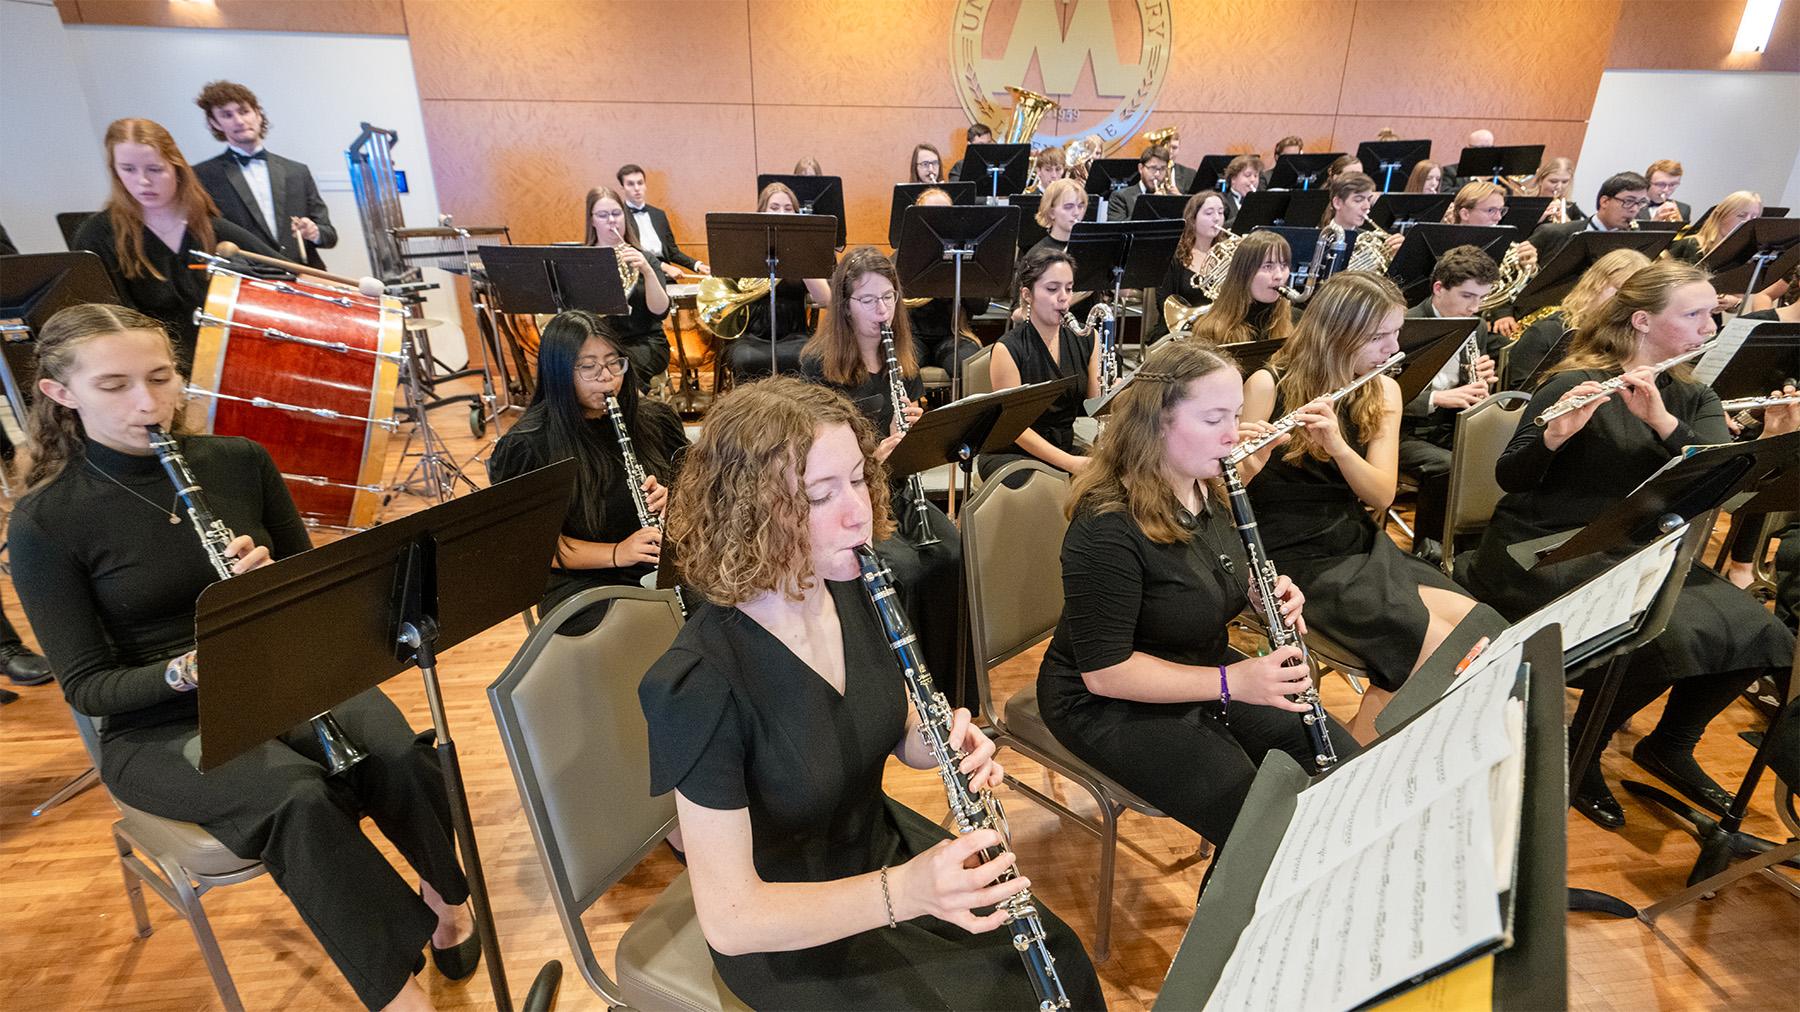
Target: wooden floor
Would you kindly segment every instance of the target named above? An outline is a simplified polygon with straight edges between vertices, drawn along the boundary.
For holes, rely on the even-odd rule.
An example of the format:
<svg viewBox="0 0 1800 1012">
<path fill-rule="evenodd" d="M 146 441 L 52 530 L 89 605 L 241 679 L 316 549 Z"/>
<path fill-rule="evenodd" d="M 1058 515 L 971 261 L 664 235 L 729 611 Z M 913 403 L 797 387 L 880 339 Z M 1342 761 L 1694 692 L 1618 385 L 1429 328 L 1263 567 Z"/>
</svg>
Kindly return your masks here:
<svg viewBox="0 0 1800 1012">
<path fill-rule="evenodd" d="M 136 939 L 107 829 L 116 816 L 103 790 L 92 790 L 34 820 L 29 811 L 88 765 L 55 685 L 19 690 L 23 699 L 0 710 L 0 1007 L 12 1009 L 213 1009 L 221 1006 L 185 925 L 149 893 L 154 935 Z M 1800 991 L 1800 903 L 1759 877 L 1663 918 L 1657 928 L 1580 913 L 1569 918 L 1570 1003 L 1579 1009 L 1793 1008 Z M 509 621 L 444 654 L 441 668 L 450 724 L 459 745 L 515 1001 L 543 961 L 560 958 L 565 964 L 562 1009 L 602 1008 L 574 970 L 483 692 L 524 638 L 521 624 Z M 1123 823 L 1114 919 L 1114 956 L 1099 968 L 1113 1009 L 1150 1007 L 1187 925 L 1206 862 L 1196 859 L 1199 838 L 1170 821 L 1127 816 Z M 249 1009 L 354 1008 L 354 997 L 284 898 L 266 877 L 209 894 L 206 905 L 238 987 Z M 1630 825 L 1615 835 L 1570 815 L 1570 883 L 1608 890 L 1634 904 L 1645 904 L 1680 889 L 1697 851 L 1689 835 L 1621 792 Z M 1098 845 L 1021 797 L 1007 796 L 1017 850 L 1039 896 L 1091 940 Z M 598 904 L 587 925 L 605 966 L 624 927 L 679 870 L 660 850 Z M 1702 746 L 1700 760 L 1723 784 L 1736 785 L 1753 753 L 1736 732 L 1761 724 L 1747 704 L 1737 703 L 1715 724 Z M 886 784 L 894 796 L 935 818 L 944 808 L 935 775 L 894 766 Z M 440 1008 L 490 1008 L 491 994 L 485 972 L 454 986 L 430 971 L 422 977 Z M 1639 717 L 1604 757 L 1609 779 L 1646 778 L 1626 754 L 1652 722 L 1654 711 Z M 419 679 L 411 673 L 384 688 L 421 728 L 430 724 Z M 1033 679 L 1041 648 L 1007 664 L 997 691 L 1011 692 Z M 455 451 L 464 457 L 482 449 L 453 409 L 440 422 Z M 1766 782 L 1747 829 L 1767 837 L 1786 838 L 1772 813 Z M 1045 782 L 1033 764 L 1006 753 L 1008 768 L 1085 807 L 1080 791 Z M 1324 686 L 1327 703 L 1341 717 L 1354 713 L 1356 697 L 1335 677 Z M 0 593 L 16 622 L 21 614 L 9 580 Z"/>
</svg>

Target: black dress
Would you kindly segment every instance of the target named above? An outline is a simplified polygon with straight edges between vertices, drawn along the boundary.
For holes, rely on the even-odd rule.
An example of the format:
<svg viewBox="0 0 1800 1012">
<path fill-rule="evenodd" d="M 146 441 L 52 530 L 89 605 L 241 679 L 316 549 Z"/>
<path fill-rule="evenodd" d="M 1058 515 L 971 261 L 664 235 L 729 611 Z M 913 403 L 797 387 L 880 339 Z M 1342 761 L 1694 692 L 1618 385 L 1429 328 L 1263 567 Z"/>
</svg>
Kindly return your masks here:
<svg viewBox="0 0 1800 1012">
<path fill-rule="evenodd" d="M 908 310 L 917 357 L 921 365 L 932 365 L 951 373 L 957 358 L 964 360 L 979 352 L 981 344 L 964 336 L 953 344 L 950 340 L 951 326 L 951 298 L 933 298 L 915 308 Z M 962 305 L 962 318 L 965 324 L 987 309 L 986 299 L 965 299 Z"/>
<path fill-rule="evenodd" d="M 1569 332 L 1568 312 L 1560 308 L 1539 318 L 1521 332 L 1508 353 L 1505 372 L 1502 378 L 1502 389 L 1512 391 L 1529 391 L 1532 380 L 1555 365 L 1561 356 L 1556 347 Z"/>
<path fill-rule="evenodd" d="M 667 371 L 672 351 L 662 325 L 670 310 L 654 314 L 647 307 L 647 282 L 641 276 L 628 294 L 628 312 L 622 315 L 601 317 L 601 331 L 629 359 L 631 375 L 640 390 L 648 390 L 653 379 Z M 644 253 L 654 276 L 661 278 L 661 262 L 653 255 Z"/>
<path fill-rule="evenodd" d="M 1081 674 L 1117 665 L 1139 651 L 1171 662 L 1210 668 L 1242 659 L 1229 643 L 1227 624 L 1248 606 L 1247 563 L 1242 543 L 1226 510 L 1215 502 L 1192 522 L 1190 541 L 1161 544 L 1149 540 L 1126 511 L 1097 513 L 1084 504 L 1070 524 L 1061 552 L 1065 608 L 1038 671 L 1039 706 L 1048 727 L 1071 752 L 1211 841 L 1225 843 L 1265 753 L 1278 748 L 1315 773 L 1314 752 L 1300 714 L 1233 701 L 1222 719 L 1218 702 L 1149 703 L 1097 695 L 1088 688 Z M 1334 720 L 1329 723 L 1334 750 L 1342 760 L 1360 749 L 1344 727 Z"/>
<path fill-rule="evenodd" d="M 587 419 L 594 441 L 607 456 L 608 473 L 616 478 L 607 485 L 599 526 L 590 526 L 581 504 L 572 496 L 561 534 L 582 541 L 619 543 L 642 528 L 625 478 L 625 466 L 617 437 L 609 418 Z M 497 483 L 554 463 L 557 458 L 553 453 L 543 419 L 544 403 L 534 404 L 497 443 L 487 466 L 491 480 Z M 561 602 L 588 588 L 608 586 L 639 586 L 657 568 L 647 563 L 596 569 L 566 569 L 553 563 L 538 614 L 547 614 Z M 664 403 L 639 397 L 633 443 L 642 456 L 653 444 L 676 472 L 688 444 L 684 428 L 677 414 Z M 584 611 L 560 629 L 567 635 L 578 635 L 594 628 L 605 615 L 605 602 Z M 640 463 L 664 485 L 672 486 L 679 474 L 657 474 L 640 455 Z"/>
<path fill-rule="evenodd" d="M 791 374 L 799 370 L 802 349 L 808 338 L 806 304 L 807 288 L 803 280 L 782 280 L 776 286 L 776 372 Z M 735 381 L 742 382 L 770 374 L 769 305 L 766 292 L 763 297 L 749 304 L 744 310 L 748 315 L 745 329 L 738 338 L 727 343 L 724 360 Z"/>
<path fill-rule="evenodd" d="M 1203 294 L 1193 282 L 1195 272 L 1178 259 L 1172 259 L 1156 292 L 1159 301 L 1174 295 L 1190 306 L 1195 307 L 1209 304 L 1212 300 Z M 1166 317 L 1159 313 L 1157 324 L 1146 339 L 1146 343 L 1153 342 L 1170 331 Z"/>
<path fill-rule="evenodd" d="M 1248 486 L 1265 546 L 1278 570 L 1300 587 L 1306 597 L 1306 624 L 1323 632 L 1367 662 L 1371 681 L 1389 691 L 1398 689 L 1412 671 L 1431 617 L 1417 591 L 1422 585 L 1465 596 L 1467 592 L 1433 566 L 1403 552 L 1377 525 L 1333 462 L 1304 457 L 1297 464 L 1285 461 L 1280 447 Z M 1342 409 L 1338 420 L 1345 439 L 1360 455 L 1368 447 Z M 1271 420 L 1287 413 L 1278 386 Z"/>
<path fill-rule="evenodd" d="M 124 304 L 164 323 L 175 345 L 177 365 L 183 376 L 190 373 L 199 329 L 193 318 L 194 311 L 203 308 L 211 279 L 205 271 L 190 270 L 194 246 L 191 234 L 184 233 L 179 249 L 171 251 L 147 225 L 141 226 L 144 258 L 163 276 L 163 281 L 148 273 L 136 279 L 126 277 L 115 248 L 115 234 L 109 215 L 104 211 L 89 216 L 75 233 L 74 248 L 98 254 Z M 216 242 L 233 242 L 246 251 L 277 258 L 282 255 L 253 233 L 222 218 L 211 218 Z"/>
<path fill-rule="evenodd" d="M 702 603 L 639 687 L 648 726 L 654 793 L 679 789 L 690 802 L 716 810 L 748 809 L 756 874 L 769 883 L 831 881 L 900 865 L 949 836 L 943 829 L 885 795 L 881 785 L 886 760 L 905 732 L 908 709 L 902 677 L 871 605 L 858 583 L 827 583 L 842 629 L 846 681 L 842 695 L 759 624 L 739 610 Z M 975 935 L 928 916 L 805 949 L 729 956 L 713 951 L 714 966 L 734 994 L 752 1007 L 778 1009 L 987 1009 L 1036 1007 L 1034 992 L 1004 930 Z M 1078 937 L 1040 903 L 1057 970 L 1075 1008 L 1102 1008 L 1102 992 Z"/>
<path fill-rule="evenodd" d="M 448 801 L 430 733 L 417 737 L 402 713 L 376 688 L 332 708 L 335 719 L 370 756 L 337 776 L 327 778 L 309 728 L 305 724 L 202 775 L 194 765 L 201 689 L 179 693 L 163 679 L 166 663 L 194 647 L 195 601 L 217 578 L 190 523 L 171 524 L 163 503 L 175 510 L 173 489 L 155 457 L 130 455 L 90 442 L 57 477 L 21 498 L 11 518 L 10 541 L 16 587 L 70 706 L 100 723 L 100 778 L 120 801 L 151 814 L 199 824 L 239 857 L 262 860 L 365 1005 L 380 1009 L 400 990 L 437 919 L 360 828 L 360 814 L 368 814 L 418 872 L 452 903 L 464 902 L 468 892 L 452 844 Z M 274 462 L 259 444 L 237 437 L 182 436 L 180 446 L 220 521 L 283 559 L 308 550 L 307 533 Z"/>
<path fill-rule="evenodd" d="M 1045 343 L 1030 318 L 1013 325 L 998 343 L 1006 348 L 1016 366 L 1023 385 L 1053 381 L 1072 376 L 1078 377 L 1076 385 L 1062 393 L 1030 427 L 1039 435 L 1064 452 L 1075 454 L 1074 420 L 1085 414 L 1088 366 L 1094 351 L 1094 334 L 1077 335 L 1065 325 L 1059 328 L 1058 360 L 1052 360 Z M 984 478 L 1012 461 L 1037 459 L 1016 443 L 1002 452 L 982 455 L 977 461 L 980 472 Z"/>
</svg>

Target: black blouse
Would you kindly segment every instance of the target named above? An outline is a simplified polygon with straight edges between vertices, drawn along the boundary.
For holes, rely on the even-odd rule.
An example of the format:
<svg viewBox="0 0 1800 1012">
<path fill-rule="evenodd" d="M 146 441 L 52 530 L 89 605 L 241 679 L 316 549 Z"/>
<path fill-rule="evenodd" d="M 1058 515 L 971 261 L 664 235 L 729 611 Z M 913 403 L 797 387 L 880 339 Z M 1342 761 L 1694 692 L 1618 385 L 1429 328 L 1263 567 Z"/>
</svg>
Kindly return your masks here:
<svg viewBox="0 0 1800 1012">
<path fill-rule="evenodd" d="M 1150 540 L 1126 511 L 1096 512 L 1085 502 L 1070 523 L 1061 552 L 1065 607 L 1042 663 L 1040 675 L 1073 678 L 1118 664 L 1140 651 L 1170 662 L 1191 665 L 1228 663 L 1232 658 L 1227 625 L 1248 603 L 1246 556 L 1227 509 L 1213 501 L 1195 520 L 1190 540 L 1163 545 Z"/>
<path fill-rule="evenodd" d="M 1555 361 L 1546 361 L 1546 357 L 1552 354 L 1568 330 L 1568 313 L 1560 308 L 1550 313 L 1535 321 L 1521 333 L 1508 352 L 1502 390 L 1525 391 L 1534 373 L 1541 372 L 1555 366 Z"/>
<path fill-rule="evenodd" d="M 783 280 L 778 282 L 776 289 L 777 338 L 804 335 L 807 330 L 806 298 L 807 290 L 804 280 Z M 759 339 L 765 342 L 769 340 L 769 304 L 766 291 L 763 296 L 746 306 L 747 320 L 741 339 Z"/>
<path fill-rule="evenodd" d="M 628 309 L 625 314 L 601 317 L 602 331 L 615 344 L 641 344 L 648 340 L 663 337 L 662 322 L 670 311 L 666 309 L 661 313 L 652 313 L 647 306 L 647 283 L 641 276 L 628 294 Z M 657 278 L 661 279 L 661 261 L 652 254 L 643 253 L 651 270 Z"/>
<path fill-rule="evenodd" d="M 1196 273 L 1179 259 L 1172 259 L 1157 290 L 1157 298 L 1162 301 L 1173 295 L 1190 306 L 1202 306 L 1211 302 L 1193 282 Z M 1153 341 L 1170 331 L 1166 317 L 1159 314 L 1158 322 L 1146 340 Z"/>
<path fill-rule="evenodd" d="M 874 428 L 877 438 L 884 438 L 893 432 L 894 413 L 888 377 L 885 372 L 866 375 L 860 383 L 853 385 L 834 383 L 824 377 L 822 359 L 806 355 L 802 360 L 802 375 L 808 380 L 834 389 L 848 397 Z M 923 387 L 919 376 L 916 372 L 911 378 L 903 378 L 902 385 L 908 399 L 917 403 L 922 396 Z"/>
<path fill-rule="evenodd" d="M 78 229 L 74 241 L 75 249 L 93 252 L 100 257 L 124 304 L 162 322 L 168 329 L 176 347 L 178 366 L 183 374 L 190 372 L 199 329 L 192 318 L 195 310 L 203 308 L 211 280 L 206 271 L 188 269 L 196 262 L 189 254 L 197 248 L 185 231 L 179 249 L 172 250 L 146 225 L 142 226 L 144 256 L 165 281 L 146 273 L 137 279 L 127 278 L 115 248 L 115 233 L 109 215 L 103 210 L 90 216 Z M 232 242 L 244 250 L 272 257 L 284 256 L 253 233 L 220 217 L 210 219 L 217 242 Z"/>
<path fill-rule="evenodd" d="M 1059 361 L 1053 361 L 1046 345 L 1031 320 L 1027 319 L 1015 325 L 999 341 L 1008 351 L 1017 368 L 1023 385 L 1053 381 L 1071 376 L 1079 377 L 1076 385 L 1062 393 L 1030 428 L 1067 454 L 1075 452 L 1073 420 L 1085 414 L 1084 400 L 1088 395 L 1086 382 L 1089 362 L 1094 350 L 1094 334 L 1079 336 L 1065 326 L 1059 328 Z M 1028 452 L 1015 444 L 1008 452 L 1029 456 Z"/>
</svg>

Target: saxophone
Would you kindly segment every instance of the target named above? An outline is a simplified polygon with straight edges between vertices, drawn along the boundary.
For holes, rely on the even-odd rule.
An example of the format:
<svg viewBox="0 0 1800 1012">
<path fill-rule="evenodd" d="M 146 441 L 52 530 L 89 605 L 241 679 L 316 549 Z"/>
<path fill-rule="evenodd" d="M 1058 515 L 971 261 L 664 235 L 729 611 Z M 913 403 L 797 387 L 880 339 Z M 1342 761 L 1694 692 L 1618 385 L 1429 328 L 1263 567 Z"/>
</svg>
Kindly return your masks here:
<svg viewBox="0 0 1800 1012">
<path fill-rule="evenodd" d="M 904 414 L 905 393 L 901 371 L 898 363 L 891 324 L 885 322 L 880 325 L 880 339 L 885 358 L 889 393 L 896 429 L 903 435 L 909 431 L 910 425 Z M 907 477 L 908 498 L 910 499 L 915 520 L 914 543 L 917 547 L 925 547 L 941 543 L 931 528 L 929 505 L 919 475 L 915 473 Z"/>
<path fill-rule="evenodd" d="M 604 398 L 608 417 L 617 437 L 626 474 L 626 481 L 630 490 L 640 528 L 651 528 L 661 531 L 663 524 L 663 518 L 650 510 L 643 487 L 648 478 L 635 453 L 634 446 L 616 397 L 606 394 Z M 688 616 L 688 609 L 680 589 L 674 588 L 676 602 L 684 618 Z"/>
<path fill-rule="evenodd" d="M 1009 850 L 1009 830 L 1000 802 L 987 790 L 976 791 L 959 767 L 965 755 L 950 739 L 954 716 L 946 698 L 935 687 L 933 679 L 918 653 L 914 634 L 893 588 L 891 572 L 867 544 L 855 549 L 863 581 L 904 677 L 908 694 L 920 718 L 919 731 L 937 764 L 958 834 L 989 828 L 999 831 L 1003 842 L 977 855 L 979 863 L 989 862 Z M 1055 970 L 1041 918 L 1028 888 L 1002 901 L 1013 947 L 1019 952 L 1038 999 L 1039 1012 L 1068 1008 L 1072 1005 Z M 998 882 L 1018 877 L 1016 865 L 1001 872 Z"/>
<path fill-rule="evenodd" d="M 1310 667 L 1310 656 L 1303 638 L 1282 616 L 1275 590 L 1278 574 L 1261 541 L 1257 521 L 1246 490 L 1233 464 L 1225 463 L 1222 472 L 1236 528 L 1244 545 L 1249 564 L 1249 576 L 1261 606 L 1271 651 L 1290 645 L 1300 648 L 1303 663 Z M 1315 685 L 1310 685 L 1296 698 L 1311 708 L 1302 717 L 1313 748 L 1316 771 L 1322 773 L 1333 767 L 1338 761 L 1330 736 L 1326 713 Z"/>
</svg>

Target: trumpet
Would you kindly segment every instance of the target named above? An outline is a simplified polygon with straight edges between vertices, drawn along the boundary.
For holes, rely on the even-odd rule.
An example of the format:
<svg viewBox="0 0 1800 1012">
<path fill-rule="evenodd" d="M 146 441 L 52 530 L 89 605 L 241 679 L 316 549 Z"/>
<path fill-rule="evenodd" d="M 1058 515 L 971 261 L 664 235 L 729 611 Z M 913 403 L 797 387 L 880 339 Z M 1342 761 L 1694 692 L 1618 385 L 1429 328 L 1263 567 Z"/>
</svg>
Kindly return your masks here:
<svg viewBox="0 0 1800 1012">
<path fill-rule="evenodd" d="M 1535 424 L 1541 427 L 1562 416 L 1579 410 L 1625 387 L 1625 373 L 1600 382 L 1600 389 L 1590 394 L 1567 398 L 1552 405 L 1536 417 Z M 1674 356 L 1649 366 L 1653 376 L 1703 355 L 1717 344 L 1716 338 L 1679 355 Z"/>
<path fill-rule="evenodd" d="M 1302 426 L 1298 416 L 1301 408 L 1289 413 L 1274 423 L 1272 431 L 1252 440 L 1239 444 L 1224 460 L 1226 467 L 1233 467 L 1272 444 L 1282 436 Z M 1334 404 L 1369 382 L 1391 369 L 1405 359 L 1405 353 L 1397 351 L 1387 360 L 1343 386 L 1314 400 L 1322 400 L 1329 404 Z"/>
</svg>

